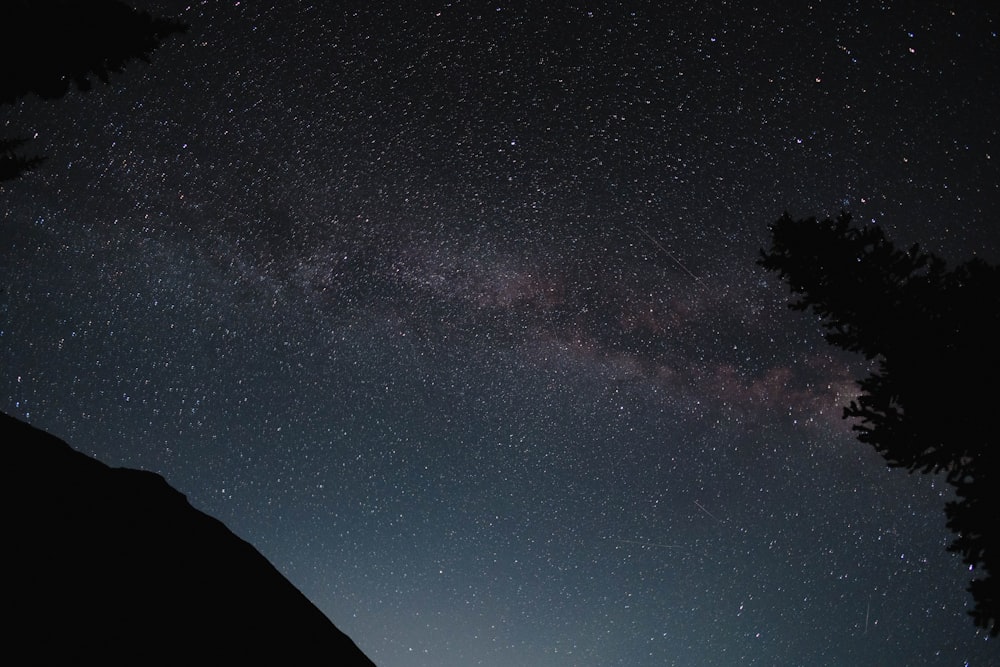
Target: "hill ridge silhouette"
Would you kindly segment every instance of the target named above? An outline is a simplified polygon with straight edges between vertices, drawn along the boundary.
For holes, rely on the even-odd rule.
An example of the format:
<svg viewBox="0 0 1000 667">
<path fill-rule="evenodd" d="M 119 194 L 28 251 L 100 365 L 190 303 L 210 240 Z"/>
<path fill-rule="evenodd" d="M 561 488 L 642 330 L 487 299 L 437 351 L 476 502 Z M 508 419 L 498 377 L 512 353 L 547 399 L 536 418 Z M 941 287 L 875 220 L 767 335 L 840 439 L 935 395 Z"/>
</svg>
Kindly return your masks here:
<svg viewBox="0 0 1000 667">
<path fill-rule="evenodd" d="M 5 569 L 6 645 L 1 653 L 9 664 L 194 664 L 213 663 L 374 665 L 360 649 L 251 545 L 231 532 L 223 523 L 189 505 L 187 498 L 156 473 L 107 465 L 71 448 L 65 441 L 0 412 L 0 436 L 6 461 L 2 474 L 8 563 Z"/>
</svg>

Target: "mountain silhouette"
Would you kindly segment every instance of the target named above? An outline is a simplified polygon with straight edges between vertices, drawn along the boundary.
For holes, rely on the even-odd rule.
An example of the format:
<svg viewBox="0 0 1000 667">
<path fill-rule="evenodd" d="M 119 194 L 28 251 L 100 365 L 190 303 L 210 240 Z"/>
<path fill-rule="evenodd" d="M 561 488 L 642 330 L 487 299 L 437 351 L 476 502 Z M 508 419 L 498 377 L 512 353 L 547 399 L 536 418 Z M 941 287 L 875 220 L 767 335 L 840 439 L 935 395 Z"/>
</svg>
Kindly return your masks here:
<svg viewBox="0 0 1000 667">
<path fill-rule="evenodd" d="M 3 587 L 5 641 L 0 653 L 5 664 L 181 665 L 216 664 L 321 664 L 370 667 L 374 664 L 342 632 L 255 549 L 215 519 L 195 509 L 159 475 L 144 471 L 111 467 L 74 450 L 61 440 L 0 412 L 0 438 L 4 459 L 2 471 L 5 564 Z"/>
</svg>

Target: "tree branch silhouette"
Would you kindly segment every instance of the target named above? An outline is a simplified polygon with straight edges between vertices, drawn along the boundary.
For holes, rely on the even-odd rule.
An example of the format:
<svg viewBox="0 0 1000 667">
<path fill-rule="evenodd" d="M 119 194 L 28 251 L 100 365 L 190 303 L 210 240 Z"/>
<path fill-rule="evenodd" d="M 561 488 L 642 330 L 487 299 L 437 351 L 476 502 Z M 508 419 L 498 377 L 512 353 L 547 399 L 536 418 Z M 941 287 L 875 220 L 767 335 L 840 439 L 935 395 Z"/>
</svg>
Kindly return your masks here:
<svg viewBox="0 0 1000 667">
<path fill-rule="evenodd" d="M 0 9 L 0 61 L 5 63 L 4 75 L 0 80 L 0 105 L 11 105 L 32 94 L 47 100 L 61 98 L 73 87 L 85 92 L 93 87 L 93 78 L 108 83 L 112 74 L 121 73 L 130 62 L 137 59 L 148 62 L 151 54 L 167 37 L 187 30 L 185 25 L 172 19 L 151 16 L 116 0 L 7 0 Z M 21 151 L 28 139 L 18 137 L 0 139 L 0 182 L 17 178 L 38 166 L 43 158 L 25 156 Z"/>
<path fill-rule="evenodd" d="M 1000 395 L 996 379 L 1000 366 L 1000 269 L 975 258 L 948 271 L 945 262 L 915 245 L 906 251 L 897 249 L 877 226 L 854 227 L 847 212 L 834 219 L 793 220 L 787 213 L 770 226 L 772 247 L 761 251 L 758 264 L 783 278 L 792 292 L 791 308 L 820 315 L 828 343 L 878 362 L 876 370 L 858 382 L 862 394 L 844 408 L 844 417 L 857 419 L 854 428 L 860 440 L 873 446 L 890 466 L 906 468 L 910 472 L 941 473 L 956 491 L 957 499 L 946 504 L 947 525 L 957 536 L 948 549 L 959 554 L 976 574 L 968 586 L 975 604 L 970 613 L 975 623 L 995 636 L 1000 633 L 998 563 L 1000 493 L 994 414 Z"/>
</svg>

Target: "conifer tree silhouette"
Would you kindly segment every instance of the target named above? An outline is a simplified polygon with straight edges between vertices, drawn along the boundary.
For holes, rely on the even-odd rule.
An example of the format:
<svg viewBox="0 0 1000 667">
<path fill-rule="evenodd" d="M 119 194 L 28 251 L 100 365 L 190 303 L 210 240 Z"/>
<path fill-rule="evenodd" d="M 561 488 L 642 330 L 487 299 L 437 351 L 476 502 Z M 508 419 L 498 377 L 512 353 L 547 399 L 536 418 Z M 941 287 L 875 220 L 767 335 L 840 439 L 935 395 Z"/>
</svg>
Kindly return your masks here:
<svg viewBox="0 0 1000 667">
<path fill-rule="evenodd" d="M 92 77 L 107 83 L 113 73 L 121 73 L 128 63 L 137 59 L 148 61 L 151 54 L 166 38 L 187 29 L 183 24 L 171 19 L 155 17 L 137 10 L 117 0 L 6 0 L 0 7 L 0 61 L 4 66 L 4 74 L 0 81 L 0 105 L 11 105 L 31 94 L 50 100 L 62 97 L 74 86 L 83 92 L 93 87 Z M 43 158 L 26 156 L 20 151 L 28 141 L 23 138 L 2 138 L 0 142 L 0 182 L 16 178 L 39 165 Z"/>
<path fill-rule="evenodd" d="M 822 318 L 827 342 L 875 361 L 877 369 L 859 382 L 860 396 L 844 408 L 844 417 L 855 418 L 859 440 L 871 444 L 891 466 L 906 468 L 909 472 L 941 473 L 956 490 L 957 499 L 946 504 L 947 525 L 957 536 L 948 549 L 959 554 L 975 573 L 968 588 L 974 600 L 973 621 L 995 636 L 1000 633 L 998 540 L 1000 536 L 1000 488 L 995 413 L 1000 397 L 1000 269 L 975 258 L 948 271 L 945 262 L 915 245 L 907 251 L 897 249 L 877 226 L 854 227 L 845 212 L 837 220 L 794 220 L 787 214 L 771 225 L 772 248 L 761 252 L 758 264 L 777 273 L 787 282 L 794 297 L 789 306 L 796 310 L 811 310 Z"/>
<path fill-rule="evenodd" d="M 28 139 L 18 138 L 0 139 L 0 182 L 14 179 L 35 168 L 45 160 L 40 156 L 25 156 L 18 150 L 27 143 Z"/>
</svg>

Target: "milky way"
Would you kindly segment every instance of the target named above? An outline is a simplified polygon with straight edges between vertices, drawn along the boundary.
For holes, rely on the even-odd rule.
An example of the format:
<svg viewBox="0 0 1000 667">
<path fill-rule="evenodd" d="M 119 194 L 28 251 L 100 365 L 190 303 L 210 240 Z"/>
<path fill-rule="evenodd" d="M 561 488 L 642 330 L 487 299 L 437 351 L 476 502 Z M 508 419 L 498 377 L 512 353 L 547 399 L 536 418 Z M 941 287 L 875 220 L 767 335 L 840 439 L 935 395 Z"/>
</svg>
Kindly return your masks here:
<svg viewBox="0 0 1000 667">
<path fill-rule="evenodd" d="M 379 665 L 986 665 L 1000 661 L 1000 650 L 968 618 L 967 572 L 946 547 L 944 482 L 888 469 L 839 417 L 865 365 L 826 346 L 815 318 L 786 310 L 787 289 L 753 263 L 779 215 L 832 215 L 844 208 L 904 245 L 916 242 L 953 260 L 1000 257 L 994 213 L 998 197 L 998 18 L 995 10 L 844 2 L 752 9 L 719 2 L 691 9 L 668 3 L 601 3 L 529 10 L 501 3 L 151 2 L 140 7 L 183 19 L 191 29 L 105 86 L 55 102 L 24 101 L 4 119 L 50 157 L 38 171 L 3 187 L 2 407 L 110 464 L 152 469 L 259 549 Z"/>
</svg>

